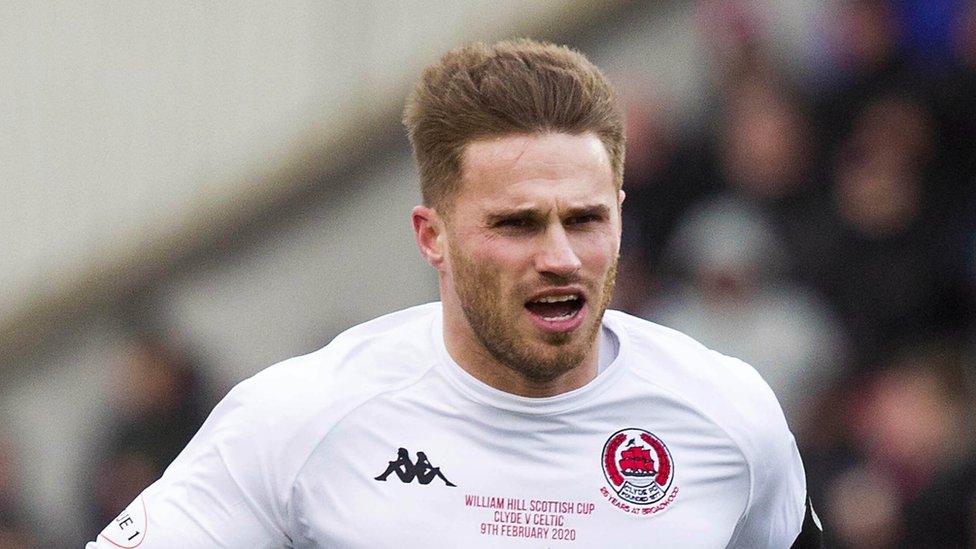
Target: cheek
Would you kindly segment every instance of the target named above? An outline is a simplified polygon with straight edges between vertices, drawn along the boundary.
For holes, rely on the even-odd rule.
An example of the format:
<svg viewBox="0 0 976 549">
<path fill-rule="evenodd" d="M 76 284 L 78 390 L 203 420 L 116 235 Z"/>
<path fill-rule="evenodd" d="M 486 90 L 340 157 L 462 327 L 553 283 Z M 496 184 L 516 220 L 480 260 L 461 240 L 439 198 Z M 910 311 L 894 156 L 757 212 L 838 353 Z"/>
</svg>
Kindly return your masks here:
<svg viewBox="0 0 976 549">
<path fill-rule="evenodd" d="M 493 273 L 501 278 L 510 278 L 518 275 L 524 270 L 532 265 L 532 255 L 530 246 L 516 240 L 495 238 L 484 238 L 477 240 L 478 244 L 473 247 L 471 258 L 477 265 L 480 270 Z"/>
<path fill-rule="evenodd" d="M 581 261 L 593 270 L 605 271 L 614 263 L 619 252 L 619 239 L 612 234 L 607 233 L 592 234 L 590 238 L 582 239 L 577 249 L 577 253 Z"/>
</svg>

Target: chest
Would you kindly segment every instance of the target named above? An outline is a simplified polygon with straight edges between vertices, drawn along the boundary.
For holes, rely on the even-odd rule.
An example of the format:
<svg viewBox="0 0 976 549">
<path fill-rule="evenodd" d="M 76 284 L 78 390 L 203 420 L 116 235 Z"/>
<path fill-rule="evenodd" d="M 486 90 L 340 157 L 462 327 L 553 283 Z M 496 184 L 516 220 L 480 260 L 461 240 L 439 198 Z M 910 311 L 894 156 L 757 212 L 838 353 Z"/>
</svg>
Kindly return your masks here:
<svg viewBox="0 0 976 549">
<path fill-rule="evenodd" d="M 296 482 L 292 500 L 296 547 L 606 547 L 612 544 L 642 545 L 644 540 L 660 539 L 665 546 L 724 547 L 746 503 L 749 489 L 748 470 L 738 450 L 707 419 L 675 409 L 670 415 L 654 411 L 632 414 L 623 406 L 545 417 L 521 417 L 477 408 L 433 410 L 408 404 L 385 406 L 359 412 L 336 428 L 312 455 Z"/>
</svg>

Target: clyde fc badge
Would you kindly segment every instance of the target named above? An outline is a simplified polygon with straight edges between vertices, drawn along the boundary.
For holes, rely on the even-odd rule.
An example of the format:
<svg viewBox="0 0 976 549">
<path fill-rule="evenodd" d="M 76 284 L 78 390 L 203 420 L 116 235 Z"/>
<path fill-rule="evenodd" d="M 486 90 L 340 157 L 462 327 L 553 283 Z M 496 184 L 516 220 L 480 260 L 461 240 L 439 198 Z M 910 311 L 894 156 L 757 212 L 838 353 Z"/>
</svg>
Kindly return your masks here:
<svg viewBox="0 0 976 549">
<path fill-rule="evenodd" d="M 636 428 L 629 428 L 618 431 L 609 437 L 604 446 L 602 454 L 603 471 L 609 487 L 601 488 L 601 495 L 617 508 L 630 514 L 644 516 L 656 514 L 666 509 L 678 495 L 678 486 L 673 486 L 674 474 L 674 464 L 671 454 L 664 442 L 649 431 Z"/>
</svg>

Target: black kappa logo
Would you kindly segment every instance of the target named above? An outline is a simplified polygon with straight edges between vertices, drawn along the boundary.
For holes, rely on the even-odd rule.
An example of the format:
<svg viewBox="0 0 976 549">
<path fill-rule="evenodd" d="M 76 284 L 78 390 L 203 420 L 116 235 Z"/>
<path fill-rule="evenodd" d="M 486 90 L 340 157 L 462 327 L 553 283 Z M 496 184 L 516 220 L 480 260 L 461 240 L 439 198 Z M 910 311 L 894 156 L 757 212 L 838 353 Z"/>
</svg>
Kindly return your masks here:
<svg viewBox="0 0 976 549">
<path fill-rule="evenodd" d="M 438 467 L 432 466 L 424 452 L 420 451 L 416 453 L 417 457 L 416 463 L 411 461 L 408 450 L 399 447 L 397 459 L 389 462 L 387 469 L 380 475 L 374 478 L 378 481 L 386 481 L 388 476 L 394 472 L 403 483 L 410 483 L 415 479 L 422 485 L 426 485 L 432 482 L 434 478 L 440 478 L 447 486 L 452 487 L 456 486 L 447 479 Z"/>
</svg>

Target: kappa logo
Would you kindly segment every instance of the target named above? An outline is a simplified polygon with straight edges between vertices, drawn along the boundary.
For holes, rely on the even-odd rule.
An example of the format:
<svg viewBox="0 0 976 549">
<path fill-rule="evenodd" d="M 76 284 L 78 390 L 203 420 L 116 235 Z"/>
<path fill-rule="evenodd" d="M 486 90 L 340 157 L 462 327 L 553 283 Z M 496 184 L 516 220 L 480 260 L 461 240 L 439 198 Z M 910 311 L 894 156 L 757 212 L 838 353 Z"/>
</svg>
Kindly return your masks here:
<svg viewBox="0 0 976 549">
<path fill-rule="evenodd" d="M 411 461 L 408 450 L 399 447 L 397 459 L 389 462 L 387 469 L 373 480 L 386 481 L 389 475 L 395 473 L 403 483 L 410 483 L 415 479 L 422 485 L 430 484 L 436 478 L 440 478 L 447 486 L 452 487 L 457 486 L 446 478 L 439 468 L 432 465 L 423 451 L 417 451 L 417 462 Z"/>
<path fill-rule="evenodd" d="M 678 490 L 676 486 L 672 486 L 674 478 L 674 463 L 669 450 L 662 440 L 644 429 L 630 428 L 617 431 L 607 440 L 602 453 L 602 462 L 604 474 L 611 488 L 619 500 L 610 499 L 616 506 L 632 514 L 649 515 L 657 513 L 667 508 L 677 496 Z M 604 496 L 609 498 L 612 493 L 603 489 Z"/>
</svg>

